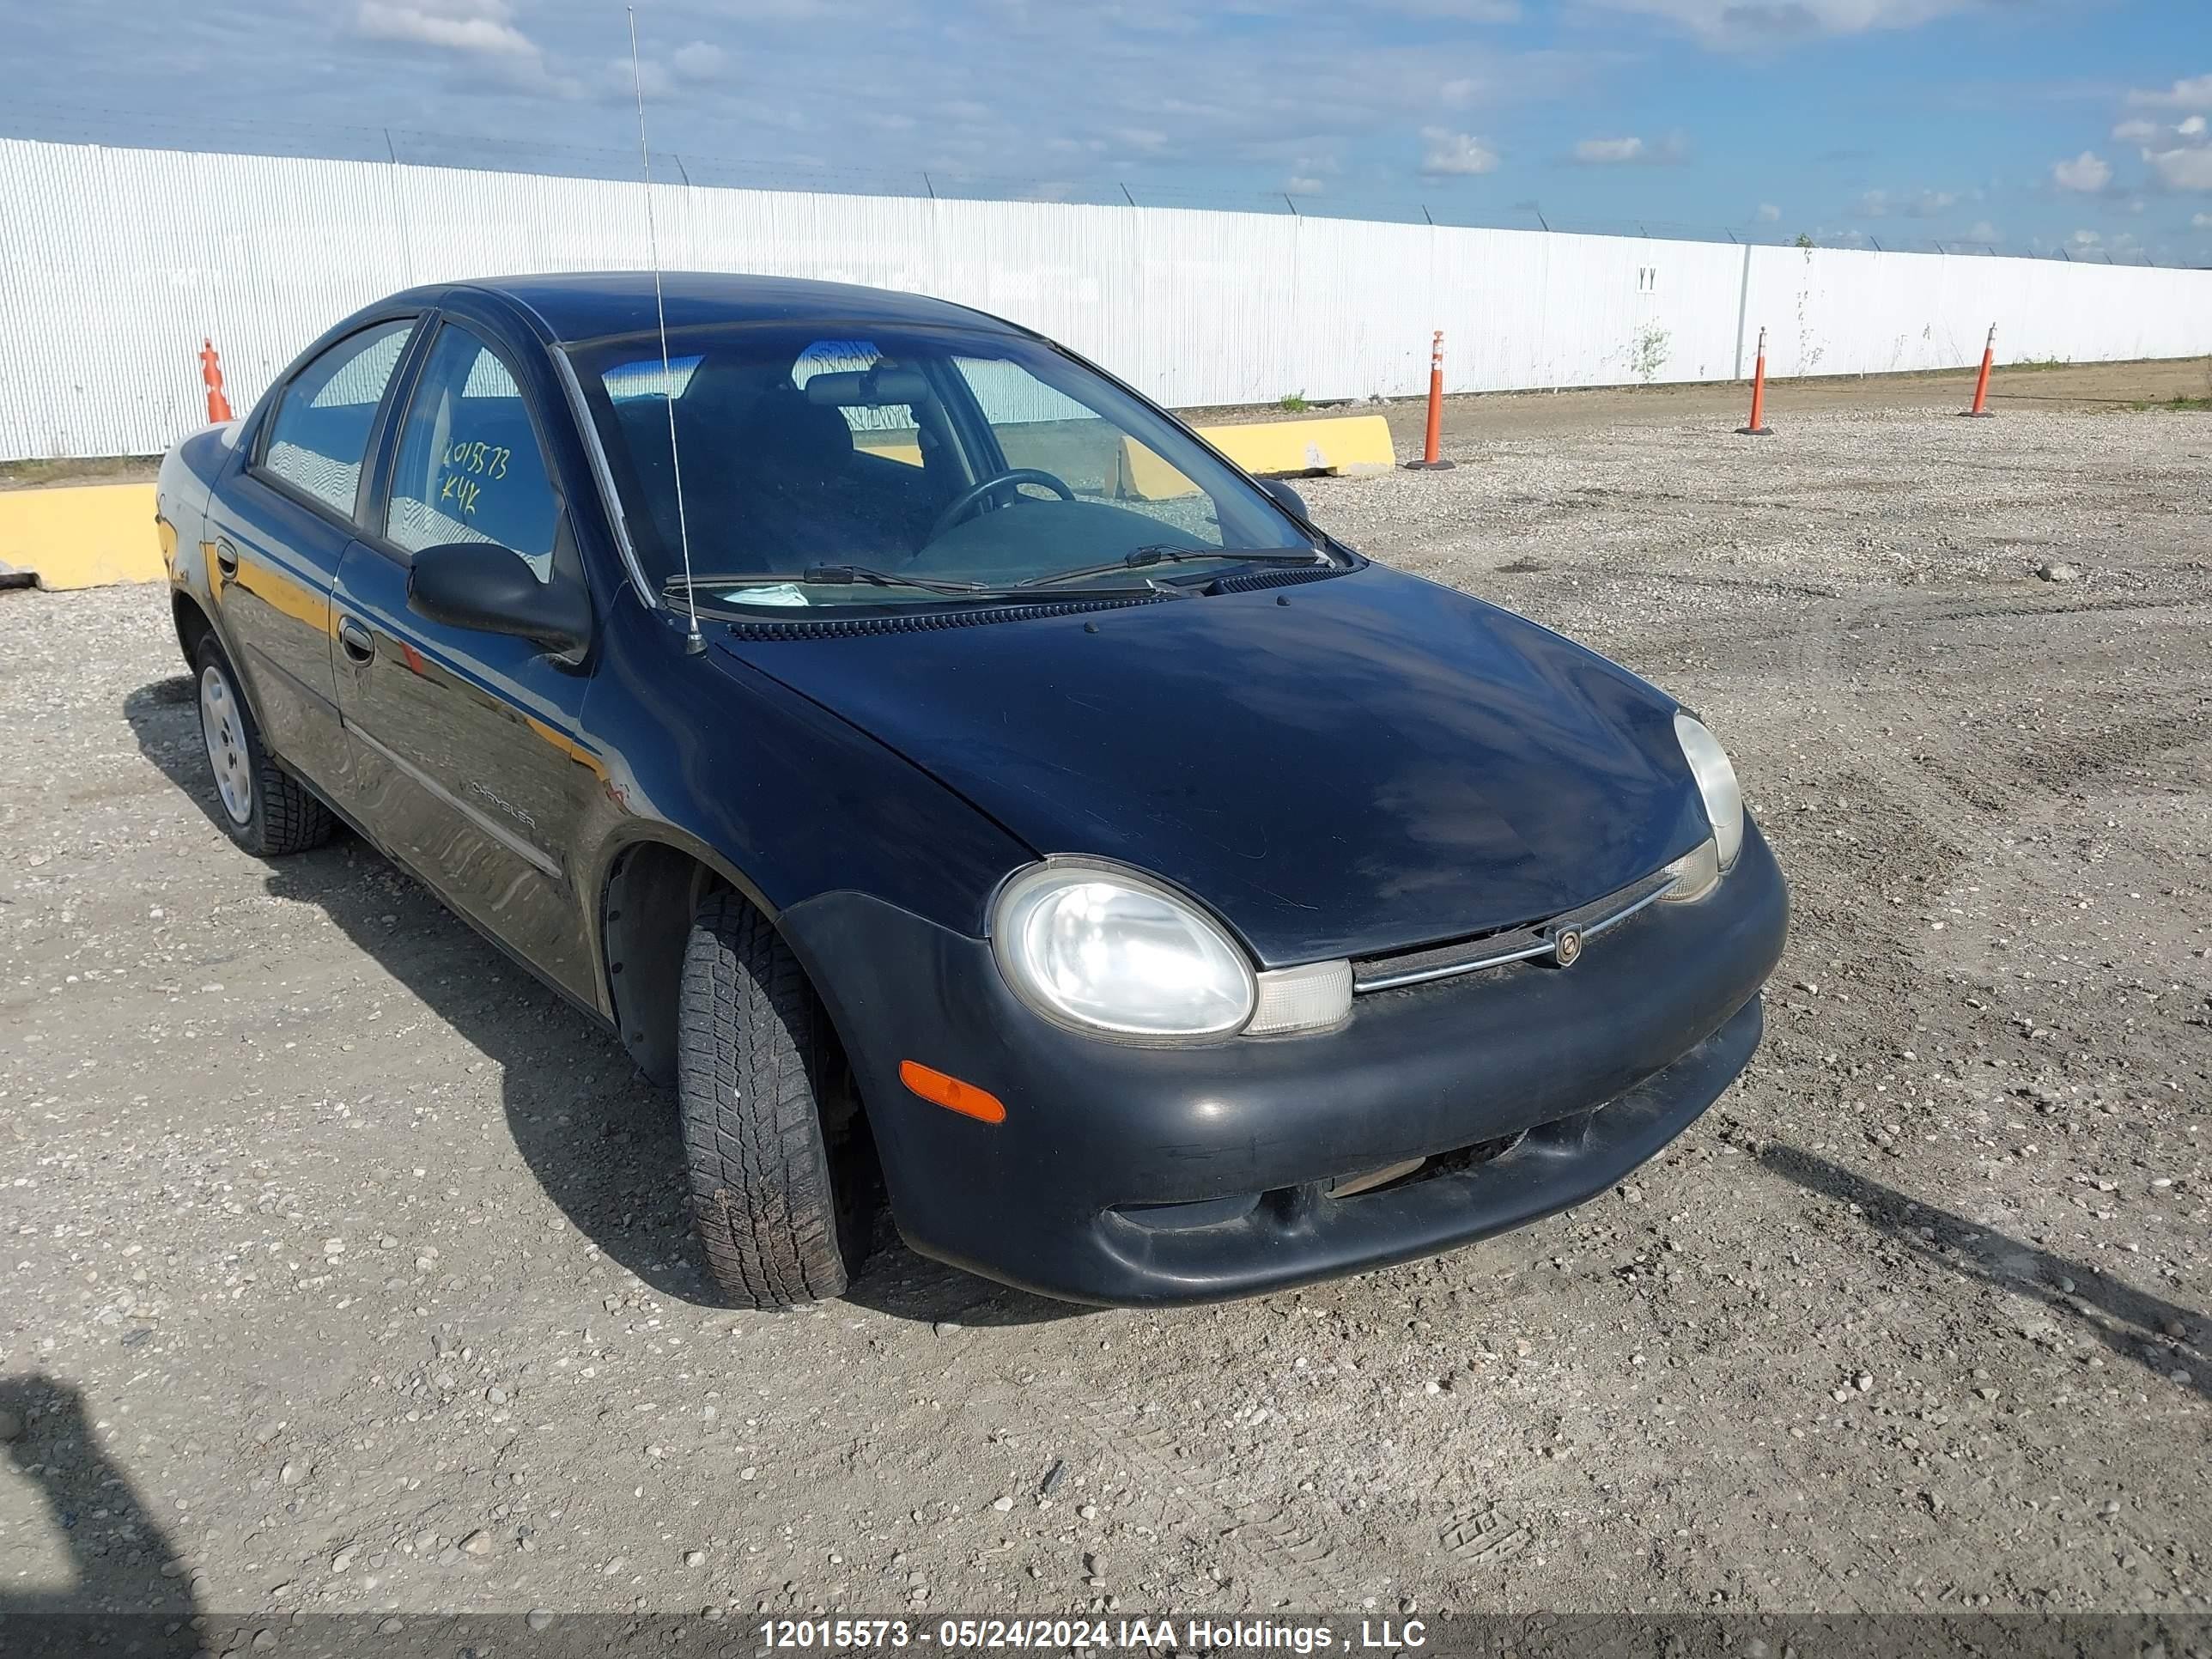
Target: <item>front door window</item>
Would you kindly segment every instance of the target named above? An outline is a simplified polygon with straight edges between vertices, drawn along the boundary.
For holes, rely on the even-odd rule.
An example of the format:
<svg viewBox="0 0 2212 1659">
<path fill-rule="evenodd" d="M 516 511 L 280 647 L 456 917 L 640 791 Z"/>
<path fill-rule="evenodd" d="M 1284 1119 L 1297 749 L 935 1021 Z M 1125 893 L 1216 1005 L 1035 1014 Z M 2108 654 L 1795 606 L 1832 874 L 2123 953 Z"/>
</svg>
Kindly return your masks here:
<svg viewBox="0 0 2212 1659">
<path fill-rule="evenodd" d="M 559 507 L 520 387 L 502 361 L 464 325 L 447 324 L 431 351 L 407 414 L 392 486 L 386 535 L 405 552 L 455 542 L 492 542 L 522 556 L 540 581 L 550 580 Z"/>
</svg>

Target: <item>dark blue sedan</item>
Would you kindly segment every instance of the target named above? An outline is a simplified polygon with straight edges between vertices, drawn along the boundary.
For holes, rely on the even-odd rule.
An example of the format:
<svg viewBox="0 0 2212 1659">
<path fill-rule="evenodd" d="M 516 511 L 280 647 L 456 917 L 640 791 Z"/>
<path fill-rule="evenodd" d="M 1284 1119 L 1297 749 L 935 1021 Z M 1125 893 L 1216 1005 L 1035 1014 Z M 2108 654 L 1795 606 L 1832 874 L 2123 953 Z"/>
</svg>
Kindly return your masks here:
<svg viewBox="0 0 2212 1659">
<path fill-rule="evenodd" d="M 424 287 L 364 309 L 311 346 L 243 421 L 189 438 L 166 459 L 158 489 L 179 641 L 193 669 L 223 826 L 259 854 L 314 847 L 343 820 L 619 1038 L 647 1076 L 674 1089 L 706 1262 L 733 1300 L 766 1308 L 838 1295 L 883 1199 L 917 1250 L 1051 1296 L 1109 1304 L 1183 1302 L 1255 1292 L 1433 1253 L 1571 1206 L 1614 1183 L 1695 1120 L 1747 1063 L 1786 927 L 1787 893 L 1719 742 L 1669 696 L 1590 652 L 1482 601 L 1370 563 L 1315 526 L 1291 489 L 1249 478 L 1170 416 L 1049 340 L 958 306 L 857 288 L 707 274 L 666 278 L 664 337 L 651 275 L 609 273 Z"/>
</svg>

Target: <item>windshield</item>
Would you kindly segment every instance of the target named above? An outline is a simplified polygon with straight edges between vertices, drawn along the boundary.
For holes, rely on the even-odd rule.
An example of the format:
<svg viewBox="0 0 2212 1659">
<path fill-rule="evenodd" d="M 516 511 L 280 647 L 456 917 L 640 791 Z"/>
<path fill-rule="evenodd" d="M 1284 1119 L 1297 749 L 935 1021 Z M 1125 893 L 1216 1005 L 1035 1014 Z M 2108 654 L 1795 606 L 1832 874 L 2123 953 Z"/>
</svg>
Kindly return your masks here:
<svg viewBox="0 0 2212 1659">
<path fill-rule="evenodd" d="M 680 576 L 684 564 L 669 430 L 672 399 L 691 562 L 701 604 L 744 608 L 939 605 L 972 592 L 1048 588 L 1054 597 L 1144 586 L 1148 580 L 1209 580 L 1240 562 L 1321 561 L 1314 540 L 1261 492 L 1147 404 L 1043 343 L 1000 334 L 927 328 L 836 328 L 775 323 L 672 330 L 665 370 L 657 337 L 632 337 L 571 348 L 641 563 L 656 590 Z"/>
</svg>

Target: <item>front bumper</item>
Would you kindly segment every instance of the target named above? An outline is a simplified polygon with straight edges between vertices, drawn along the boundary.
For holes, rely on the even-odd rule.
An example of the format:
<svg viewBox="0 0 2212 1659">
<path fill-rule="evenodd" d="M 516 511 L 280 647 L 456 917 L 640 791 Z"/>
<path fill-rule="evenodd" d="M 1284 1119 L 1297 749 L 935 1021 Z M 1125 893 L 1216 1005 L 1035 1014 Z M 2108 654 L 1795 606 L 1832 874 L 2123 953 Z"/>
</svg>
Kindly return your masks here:
<svg viewBox="0 0 2212 1659">
<path fill-rule="evenodd" d="M 902 1232 L 916 1249 L 993 1278 L 1061 1298 L 1117 1305 L 1194 1302 L 1255 1293 L 1433 1254 L 1550 1214 L 1601 1192 L 1652 1155 L 1702 1113 L 1745 1066 L 1761 1035 L 1759 988 L 1778 959 L 1787 930 L 1788 894 L 1770 850 L 1753 825 L 1736 868 L 1702 902 L 1650 907 L 1601 939 L 1571 969 L 1522 964 L 1358 998 L 1349 1024 L 1322 1035 L 1148 1048 L 1084 1037 L 1039 1020 L 1006 987 L 988 946 L 860 894 L 829 894 L 785 912 L 783 927 L 823 993 L 854 1066 Z M 990 1125 L 945 1111 L 907 1092 L 897 1076 L 908 1058 L 990 1091 L 1006 1104 L 1005 1121 Z M 1351 1197 L 1330 1197 L 1329 1181 L 1415 1158 L 1433 1160 L 1415 1179 Z M 1463 1156 L 1517 1135 L 1524 1138 L 1497 1156 Z"/>
</svg>

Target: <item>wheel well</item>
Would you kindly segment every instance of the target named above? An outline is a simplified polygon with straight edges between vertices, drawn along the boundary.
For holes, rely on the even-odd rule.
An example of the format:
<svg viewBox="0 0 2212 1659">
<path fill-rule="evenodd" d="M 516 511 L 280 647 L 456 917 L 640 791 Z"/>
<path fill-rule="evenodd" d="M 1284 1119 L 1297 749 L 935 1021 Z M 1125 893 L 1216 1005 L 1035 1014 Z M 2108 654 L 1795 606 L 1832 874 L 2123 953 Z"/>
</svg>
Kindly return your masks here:
<svg viewBox="0 0 2212 1659">
<path fill-rule="evenodd" d="M 185 592 L 173 589 L 173 616 L 177 638 L 188 666 L 195 663 L 201 643 L 212 629 L 212 624 L 196 601 Z"/>
<path fill-rule="evenodd" d="M 603 904 L 603 940 L 617 1021 L 622 1041 L 642 1072 L 657 1085 L 672 1086 L 675 1079 L 678 993 L 685 942 L 694 916 L 709 890 L 728 884 L 710 868 L 679 848 L 655 842 L 636 844 L 619 854 L 608 878 Z"/>
</svg>

